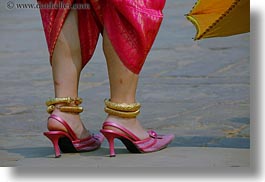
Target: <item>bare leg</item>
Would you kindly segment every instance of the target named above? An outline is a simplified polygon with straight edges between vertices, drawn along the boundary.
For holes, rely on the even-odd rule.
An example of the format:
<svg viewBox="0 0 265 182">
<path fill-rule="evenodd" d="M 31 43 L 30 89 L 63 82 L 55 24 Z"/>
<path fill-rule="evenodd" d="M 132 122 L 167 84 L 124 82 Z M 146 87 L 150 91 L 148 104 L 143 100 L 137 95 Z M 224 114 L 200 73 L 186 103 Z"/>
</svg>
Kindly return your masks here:
<svg viewBox="0 0 265 182">
<path fill-rule="evenodd" d="M 119 58 L 112 45 L 105 31 L 104 30 L 103 37 L 103 45 L 104 53 L 106 58 L 110 83 L 110 89 L 111 101 L 118 103 L 132 103 L 136 102 L 135 95 L 136 97 L 136 92 L 138 81 L 139 75 L 135 74 L 126 68 L 123 64 Z M 145 130 L 142 127 L 139 121 L 135 118 L 130 119 L 126 118 L 120 118 L 109 114 L 106 120 L 109 120 L 121 124 L 127 128 L 133 133 L 141 139 L 145 139 L 149 136 Z"/>
<path fill-rule="evenodd" d="M 81 53 L 79 37 L 78 32 L 78 23 L 77 14 L 76 10 L 71 10 L 64 24 L 57 41 L 52 60 L 52 68 L 54 84 L 55 93 L 55 97 L 71 97 L 75 98 L 78 97 L 78 90 L 79 80 L 81 69 Z M 80 118 L 79 114 L 61 112 L 56 108 L 53 113 L 61 117 L 68 123 L 79 138 L 83 138 L 89 136 L 89 132 L 85 128 Z M 63 125 L 53 119 L 49 119 L 48 124 L 48 130 L 61 130 L 66 131 Z"/>
</svg>

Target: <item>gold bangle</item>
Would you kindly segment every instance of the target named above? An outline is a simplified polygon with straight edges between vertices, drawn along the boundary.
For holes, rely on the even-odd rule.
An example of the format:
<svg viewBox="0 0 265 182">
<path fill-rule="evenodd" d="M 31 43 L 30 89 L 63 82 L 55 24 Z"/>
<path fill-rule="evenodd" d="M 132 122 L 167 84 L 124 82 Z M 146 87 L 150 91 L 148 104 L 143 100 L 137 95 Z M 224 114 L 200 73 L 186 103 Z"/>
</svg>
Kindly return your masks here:
<svg viewBox="0 0 265 182">
<path fill-rule="evenodd" d="M 82 99 L 80 98 L 63 97 L 61 98 L 56 98 L 50 99 L 47 101 L 46 102 L 47 107 L 47 111 L 50 115 L 55 109 L 56 108 L 63 112 L 81 113 L 83 110 L 83 108 L 78 106 L 78 105 L 82 103 Z M 54 106 L 57 104 L 63 104 L 60 106 Z"/>
<path fill-rule="evenodd" d="M 83 99 L 79 98 L 64 97 L 60 98 L 56 98 L 50 99 L 47 101 L 46 100 L 46 105 L 48 106 L 61 103 L 69 104 L 74 103 L 72 104 L 78 105 L 82 103 L 82 100 Z"/>
<path fill-rule="evenodd" d="M 83 112 L 83 108 L 79 106 L 62 106 L 58 108 L 60 109 L 59 110 L 62 112 L 66 112 L 79 113 Z"/>
<path fill-rule="evenodd" d="M 104 108 L 104 109 L 107 114 L 108 112 L 108 114 L 124 118 L 135 118 L 140 112 L 140 110 L 139 109 L 135 111 L 132 111 L 128 112 L 115 110 L 107 107 Z"/>
<path fill-rule="evenodd" d="M 140 103 L 133 103 L 129 104 L 123 103 L 116 103 L 112 102 L 108 99 L 105 99 L 104 101 L 106 106 L 109 108 L 114 109 L 112 110 L 123 111 L 129 112 L 132 111 L 136 111 L 140 109 L 141 105 Z"/>
<path fill-rule="evenodd" d="M 79 113 L 83 112 L 83 108 L 79 106 L 63 106 L 57 107 L 53 105 L 51 105 L 47 107 L 47 111 L 50 115 L 54 110 L 56 108 L 58 109 L 62 112 L 66 112 Z"/>
<path fill-rule="evenodd" d="M 53 105 L 51 105 L 47 107 L 47 113 L 51 114 L 54 110 L 55 108 L 55 106 Z"/>
</svg>

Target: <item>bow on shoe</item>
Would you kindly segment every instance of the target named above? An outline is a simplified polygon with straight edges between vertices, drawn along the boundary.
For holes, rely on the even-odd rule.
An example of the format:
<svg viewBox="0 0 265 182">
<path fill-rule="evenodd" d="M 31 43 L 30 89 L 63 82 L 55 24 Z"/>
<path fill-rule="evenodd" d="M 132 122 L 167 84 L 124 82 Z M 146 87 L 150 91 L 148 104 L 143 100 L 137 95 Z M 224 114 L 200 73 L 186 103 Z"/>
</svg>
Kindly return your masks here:
<svg viewBox="0 0 265 182">
<path fill-rule="evenodd" d="M 153 130 L 149 130 L 148 132 L 149 136 L 155 139 L 162 139 L 163 137 L 163 135 L 159 135 Z"/>
</svg>

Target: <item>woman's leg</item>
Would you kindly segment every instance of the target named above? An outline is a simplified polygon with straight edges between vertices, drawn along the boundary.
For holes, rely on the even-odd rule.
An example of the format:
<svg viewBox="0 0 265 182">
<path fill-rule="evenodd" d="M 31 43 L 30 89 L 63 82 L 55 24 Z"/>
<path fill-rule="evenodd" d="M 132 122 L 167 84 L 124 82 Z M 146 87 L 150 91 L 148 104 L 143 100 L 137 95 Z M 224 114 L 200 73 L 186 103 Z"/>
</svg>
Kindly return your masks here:
<svg viewBox="0 0 265 182">
<path fill-rule="evenodd" d="M 109 77 L 110 85 L 110 96 L 112 102 L 121 103 L 136 103 L 136 92 L 138 81 L 139 75 L 135 74 L 125 67 L 119 58 L 112 45 L 105 31 L 103 33 L 103 48 L 107 63 Z M 109 120 L 121 124 L 127 128 L 133 133 L 141 139 L 145 139 L 149 136 L 143 128 L 140 123 L 136 118 L 122 118 L 112 115 L 108 115 L 106 120 Z"/>
<path fill-rule="evenodd" d="M 81 59 L 81 53 L 79 37 L 78 30 L 78 25 L 77 10 L 71 10 L 65 21 L 57 41 L 52 59 L 52 69 L 54 84 L 55 93 L 55 97 L 71 97 L 75 98 L 78 97 L 78 91 L 79 79 L 82 66 Z M 60 112 L 57 108 L 52 112 L 65 120 L 70 126 L 79 138 L 84 138 L 89 136 L 89 132 L 85 128 L 80 118 L 79 114 Z M 66 131 L 65 127 L 57 121 L 53 119 L 49 119 L 48 124 L 48 130 L 61 130 Z"/>
</svg>

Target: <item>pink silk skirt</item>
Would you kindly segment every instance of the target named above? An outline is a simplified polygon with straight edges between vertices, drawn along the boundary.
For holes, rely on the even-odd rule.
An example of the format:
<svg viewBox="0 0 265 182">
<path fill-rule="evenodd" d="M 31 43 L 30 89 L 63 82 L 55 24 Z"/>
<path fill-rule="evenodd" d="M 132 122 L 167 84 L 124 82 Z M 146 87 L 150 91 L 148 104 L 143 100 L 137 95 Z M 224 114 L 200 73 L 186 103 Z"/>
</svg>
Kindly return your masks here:
<svg viewBox="0 0 265 182">
<path fill-rule="evenodd" d="M 40 5 L 52 3 L 55 4 L 63 3 L 68 5 L 79 4 L 90 4 L 90 8 L 77 10 L 78 14 L 78 27 L 80 42 L 83 68 L 89 61 L 94 52 L 98 40 L 99 34 L 105 30 L 117 54 L 125 66 L 135 74 L 139 74 L 156 37 L 163 18 L 162 10 L 165 4 L 165 0 L 37 0 Z M 47 43 L 51 62 L 56 42 L 66 18 L 71 9 L 69 8 L 40 8 L 40 11 Z"/>
</svg>

